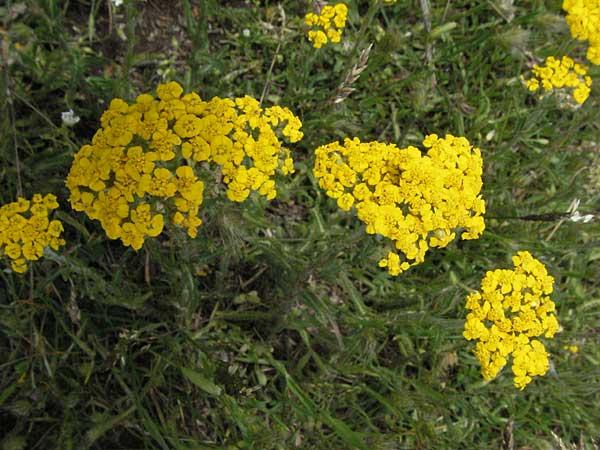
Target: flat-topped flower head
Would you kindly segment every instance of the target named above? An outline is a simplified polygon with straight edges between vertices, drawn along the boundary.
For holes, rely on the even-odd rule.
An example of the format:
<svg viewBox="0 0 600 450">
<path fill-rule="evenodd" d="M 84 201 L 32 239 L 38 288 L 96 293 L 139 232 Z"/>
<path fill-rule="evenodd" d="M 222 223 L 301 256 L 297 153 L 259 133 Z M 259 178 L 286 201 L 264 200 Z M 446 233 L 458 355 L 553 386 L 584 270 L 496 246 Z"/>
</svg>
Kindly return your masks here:
<svg viewBox="0 0 600 450">
<path fill-rule="evenodd" d="M 276 196 L 274 177 L 276 173 L 289 174 L 294 170 L 290 151 L 283 146 L 277 135 L 282 135 L 288 142 L 296 142 L 303 137 L 300 120 L 287 108 L 277 106 L 262 108 L 257 100 L 249 96 L 235 99 L 214 98 L 206 102 L 196 93 L 186 93 L 176 81 L 157 86 L 156 95 L 140 94 L 132 105 L 121 99 L 113 99 L 101 118 L 101 127 L 94 136 L 91 144 L 83 146 L 75 156 L 66 184 L 71 193 L 70 200 L 73 209 L 85 212 L 90 218 L 99 220 L 109 239 L 120 239 L 124 245 L 140 249 L 146 237 L 155 237 L 168 225 L 184 229 L 190 237 L 195 237 L 202 221 L 198 216 L 204 197 L 204 182 L 200 178 L 201 172 L 219 166 L 223 181 L 227 186 L 227 198 L 240 203 L 254 191 L 270 200 Z"/>
<path fill-rule="evenodd" d="M 21 197 L 16 201 L 0 206 L 0 255 L 6 255 L 10 260 L 12 270 L 18 273 L 24 273 L 28 267 L 28 262 L 37 260 L 42 257 L 44 248 L 49 247 L 55 250 L 66 243 L 61 236 L 63 229 L 62 223 L 58 220 L 50 220 L 49 216 L 51 212 L 59 206 L 55 195 L 51 194 L 36 194 L 29 200 Z"/>
<path fill-rule="evenodd" d="M 584 103 L 591 91 L 592 79 L 587 75 L 588 67 L 574 62 L 570 57 L 564 56 L 558 59 L 551 56 L 546 59 L 545 64 L 541 66 L 535 64 L 532 70 L 534 77 L 527 80 L 521 77 L 529 91 L 534 92 L 541 91 L 545 94 L 551 93 L 556 91 L 563 92 L 565 91 L 571 94 L 573 100 L 579 105 Z"/>
<path fill-rule="evenodd" d="M 487 272 L 481 283 L 481 290 L 470 294 L 466 300 L 466 309 L 470 311 L 466 319 L 463 336 L 468 340 L 478 340 L 474 352 L 481 365 L 482 376 L 487 380 L 495 378 L 508 361 L 508 357 L 512 354 L 512 367 L 515 387 L 522 389 L 536 376 L 545 375 L 549 366 L 548 355 L 543 344 L 536 338 L 543 336 L 551 339 L 558 330 L 558 323 L 555 313 L 555 305 L 549 296 L 553 290 L 553 279 L 547 272 L 545 266 L 526 251 L 522 251 L 512 258 L 514 270 L 499 269 Z"/>
<path fill-rule="evenodd" d="M 314 13 L 308 13 L 305 17 L 305 24 L 311 27 L 308 33 L 308 40 L 312 43 L 314 48 L 320 48 L 329 42 L 335 43 L 339 43 L 341 40 L 342 33 L 347 21 L 348 7 L 343 3 L 339 3 L 335 5 L 325 5 L 318 14 Z"/>
<path fill-rule="evenodd" d="M 600 64 L 600 0 L 563 0 L 562 9 L 567 12 L 566 21 L 570 28 L 571 34 L 573 38 L 584 41 L 587 40 L 589 44 L 586 56 L 590 62 L 597 65 Z"/>
<path fill-rule="evenodd" d="M 482 160 L 480 150 L 471 146 L 466 139 L 449 135 L 442 139 L 432 133 L 422 142 L 429 151 L 424 155 L 415 147 L 399 148 L 394 145 L 377 142 L 362 143 L 358 138 L 346 139 L 342 145 L 336 142 L 319 147 L 315 152 L 316 158 L 313 172 L 327 195 L 335 199 L 340 208 L 347 211 L 355 207 L 359 219 L 366 224 L 366 233 L 378 234 L 390 239 L 395 247 L 378 264 L 386 268 L 391 275 L 397 275 L 412 266 L 423 262 L 426 253 L 430 248 L 447 246 L 459 233 L 463 239 L 477 239 L 484 230 L 485 204 L 480 194 L 482 183 Z"/>
</svg>

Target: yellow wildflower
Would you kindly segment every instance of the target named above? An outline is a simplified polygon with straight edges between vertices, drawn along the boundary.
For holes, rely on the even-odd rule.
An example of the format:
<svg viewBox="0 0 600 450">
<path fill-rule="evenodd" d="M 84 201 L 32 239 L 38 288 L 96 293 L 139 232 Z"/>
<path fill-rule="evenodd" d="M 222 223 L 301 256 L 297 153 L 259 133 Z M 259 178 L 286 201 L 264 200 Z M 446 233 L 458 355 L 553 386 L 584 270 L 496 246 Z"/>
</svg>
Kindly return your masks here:
<svg viewBox="0 0 600 450">
<path fill-rule="evenodd" d="M 11 261 L 11 268 L 18 273 L 23 273 L 28 269 L 27 262 L 41 259 L 45 246 L 56 250 L 66 242 L 60 237 L 63 230 L 63 224 L 58 220 L 49 220 L 49 212 L 59 207 L 55 194 L 44 195 L 36 194 L 29 200 L 21 197 L 15 202 L 0 206 L 0 255 L 5 254 Z"/>
<path fill-rule="evenodd" d="M 213 163 L 220 166 L 223 181 L 228 185 L 227 197 L 233 201 L 243 201 L 253 190 L 271 200 L 276 194 L 274 176 L 278 169 L 284 174 L 292 173 L 294 169 L 290 151 L 283 146 L 276 134 L 281 133 L 290 143 L 302 139 L 301 122 L 289 109 L 277 106 L 262 109 L 258 101 L 248 96 L 233 100 L 216 97 L 206 103 L 196 92 L 183 95 L 183 89 L 176 81 L 157 86 L 157 98 L 149 94 L 140 94 L 131 106 L 121 99 L 113 99 L 101 119 L 101 128 L 95 134 L 90 145 L 84 145 L 77 153 L 66 181 L 73 210 L 85 212 L 90 218 L 99 220 L 109 238 L 118 239 L 137 250 L 142 246 L 145 238 L 157 236 L 168 223 L 186 229 L 189 236 L 195 237 L 202 220 L 197 216 L 203 200 L 204 184 L 198 177 L 201 167 Z M 35 254 L 34 249 L 27 248 L 28 253 Z M 18 253 L 11 247 L 12 255 Z M 23 201 L 20 207 L 27 209 Z"/>
<path fill-rule="evenodd" d="M 548 355 L 543 344 L 535 338 L 542 335 L 551 339 L 558 330 L 558 323 L 555 313 L 555 306 L 549 296 L 553 290 L 553 279 L 547 272 L 545 266 L 526 251 L 522 251 L 512 258 L 515 269 L 488 271 L 481 284 L 481 291 L 470 294 L 466 300 L 466 309 L 470 311 L 466 319 L 463 335 L 468 340 L 478 340 L 474 352 L 480 363 L 482 376 L 487 380 L 492 380 L 507 363 L 507 357 L 512 353 L 513 363 L 514 385 L 522 390 L 535 376 L 546 374 L 549 366 Z"/>
<path fill-rule="evenodd" d="M 566 21 L 570 28 L 571 34 L 573 38 L 584 41 L 589 40 L 589 47 L 587 53 L 587 58 L 594 64 L 600 64 L 600 0 L 563 0 L 562 9 L 567 12 Z"/>
<path fill-rule="evenodd" d="M 447 135 L 444 139 L 433 134 L 426 137 L 423 144 L 430 149 L 425 156 L 415 147 L 399 148 L 394 145 L 375 142 L 361 143 L 358 138 L 346 139 L 342 145 L 336 142 L 319 147 L 315 152 L 316 157 L 313 172 L 328 196 L 337 200 L 338 206 L 346 211 L 355 206 L 360 220 L 366 224 L 366 233 L 379 234 L 390 239 L 396 249 L 403 257 L 392 251 L 379 262 L 380 267 L 386 267 L 390 275 L 396 275 L 421 262 L 430 247 L 446 247 L 455 237 L 456 231 L 462 230 L 462 239 L 476 239 L 483 233 L 485 204 L 480 194 L 482 183 L 482 162 L 480 150 L 472 147 L 466 139 Z"/>
<path fill-rule="evenodd" d="M 589 96 L 591 90 L 592 80 L 587 74 L 588 67 L 577 63 L 567 56 L 563 56 L 560 60 L 551 56 L 546 59 L 544 66 L 534 65 L 532 72 L 535 77 L 527 80 L 521 77 L 529 91 L 536 92 L 541 88 L 545 93 L 549 93 L 557 89 L 570 89 L 573 98 L 578 104 L 582 104 Z"/>
<path fill-rule="evenodd" d="M 328 42 L 336 43 L 340 42 L 342 33 L 347 21 L 348 7 L 343 3 L 339 3 L 335 5 L 327 5 L 323 6 L 319 14 L 311 13 L 306 14 L 305 19 L 305 24 L 313 28 L 308 31 L 308 39 L 312 43 L 314 48 L 320 48 Z"/>
</svg>

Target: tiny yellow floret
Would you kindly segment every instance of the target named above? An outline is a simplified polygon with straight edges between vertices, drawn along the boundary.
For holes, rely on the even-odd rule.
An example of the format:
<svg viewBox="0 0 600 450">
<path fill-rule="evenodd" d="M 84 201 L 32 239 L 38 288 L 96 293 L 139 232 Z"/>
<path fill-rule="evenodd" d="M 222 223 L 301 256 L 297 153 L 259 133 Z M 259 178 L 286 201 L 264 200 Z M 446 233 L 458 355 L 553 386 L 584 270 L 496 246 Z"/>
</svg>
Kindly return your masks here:
<svg viewBox="0 0 600 450">
<path fill-rule="evenodd" d="M 563 348 L 571 353 L 575 354 L 579 353 L 579 346 L 575 345 L 567 345 Z"/>
</svg>

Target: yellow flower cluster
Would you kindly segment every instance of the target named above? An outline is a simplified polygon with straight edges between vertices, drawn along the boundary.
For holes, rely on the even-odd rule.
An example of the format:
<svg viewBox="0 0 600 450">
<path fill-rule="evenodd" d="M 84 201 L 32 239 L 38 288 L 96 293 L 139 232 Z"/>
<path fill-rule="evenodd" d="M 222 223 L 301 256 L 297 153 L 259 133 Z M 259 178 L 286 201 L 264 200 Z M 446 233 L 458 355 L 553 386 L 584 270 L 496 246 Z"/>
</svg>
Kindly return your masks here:
<svg viewBox="0 0 600 450">
<path fill-rule="evenodd" d="M 202 222 L 198 216 L 199 208 L 203 201 L 204 183 L 198 177 L 201 169 L 212 162 L 220 166 L 223 181 L 227 186 L 227 196 L 231 201 L 242 202 L 253 190 L 271 200 L 276 194 L 274 176 L 277 169 L 286 174 L 295 171 L 289 150 L 283 147 L 276 134 L 279 130 L 288 141 L 295 142 L 302 138 L 301 121 L 287 109 L 278 106 L 262 109 L 257 100 L 248 96 L 232 100 L 217 97 L 205 102 L 194 92 L 183 95 L 183 89 L 176 81 L 157 86 L 157 99 L 149 94 L 139 95 L 132 106 L 120 99 L 113 99 L 101 118 L 102 128 L 97 131 L 90 145 L 84 145 L 75 156 L 66 184 L 70 191 L 70 202 L 75 211 L 84 211 L 90 218 L 99 220 L 110 239 L 120 238 L 123 244 L 138 249 L 142 246 L 145 238 L 160 235 L 167 218 L 175 226 L 187 229 L 188 235 L 193 238 Z"/>
<path fill-rule="evenodd" d="M 315 28 L 308 32 L 308 40 L 313 43 L 314 48 L 320 48 L 329 41 L 336 43 L 340 42 L 343 29 L 346 25 L 348 10 L 347 6 L 343 3 L 339 3 L 334 6 L 330 5 L 323 6 L 320 14 L 310 13 L 306 14 L 305 19 L 306 25 Z"/>
<path fill-rule="evenodd" d="M 581 40 L 589 40 L 589 45 L 586 57 L 594 64 L 600 64 L 600 0 L 564 0 L 562 7 L 567 13 L 566 20 L 570 28 L 572 37 Z"/>
<path fill-rule="evenodd" d="M 63 224 L 58 220 L 49 220 L 49 212 L 59 207 L 56 197 L 52 194 L 45 195 L 35 194 L 31 200 L 20 198 L 15 202 L 0 206 L 0 254 L 6 255 L 11 261 L 11 268 L 18 273 L 24 273 L 27 269 L 27 261 L 36 261 L 42 256 L 44 248 L 48 246 L 55 250 L 66 243 L 60 236 L 63 230 Z"/>
<path fill-rule="evenodd" d="M 563 56 L 562 59 L 557 59 L 551 56 L 547 58 L 544 66 L 534 65 L 532 72 L 535 77 L 525 81 L 521 76 L 530 92 L 535 92 L 541 88 L 546 92 L 550 92 L 557 88 L 569 88 L 573 89 L 572 94 L 575 101 L 580 104 L 584 103 L 589 96 L 591 90 L 592 78 L 586 75 L 588 69 L 586 66 L 576 63 L 567 56 Z"/>
<path fill-rule="evenodd" d="M 471 311 L 467 316 L 463 335 L 468 340 L 478 340 L 474 352 L 482 367 L 481 373 L 485 380 L 492 380 L 506 364 L 508 356 L 512 353 L 513 362 L 514 386 L 522 390 L 531 380 L 533 376 L 544 375 L 549 368 L 548 355 L 543 344 L 534 338 L 543 335 L 551 339 L 558 330 L 558 323 L 555 313 L 555 305 L 549 297 L 553 290 L 553 278 L 547 274 L 545 266 L 526 251 L 522 251 L 512 258 L 515 269 L 489 271 L 482 281 L 481 292 L 474 292 L 466 298 L 466 308 Z"/>
<path fill-rule="evenodd" d="M 425 254 L 429 248 L 447 246 L 455 237 L 456 231 L 463 230 L 462 239 L 477 239 L 485 229 L 484 220 L 485 204 L 480 194 L 482 183 L 482 160 L 479 148 L 473 148 L 465 138 L 448 135 L 443 139 L 432 133 L 423 140 L 424 146 L 429 149 L 425 156 L 416 147 L 399 148 L 393 144 L 375 142 L 361 143 L 358 138 L 346 139 L 343 146 L 336 142 L 319 147 L 315 152 L 316 158 L 313 174 L 319 179 L 319 186 L 326 190 L 327 195 L 336 199 L 339 207 L 347 211 L 356 206 L 359 219 L 365 223 L 367 233 L 383 235 L 393 241 L 397 250 L 404 256 L 402 261 L 398 253 L 391 251 L 379 263 L 379 267 L 386 267 L 390 275 L 397 275 L 412 266 L 423 262 Z"/>
</svg>

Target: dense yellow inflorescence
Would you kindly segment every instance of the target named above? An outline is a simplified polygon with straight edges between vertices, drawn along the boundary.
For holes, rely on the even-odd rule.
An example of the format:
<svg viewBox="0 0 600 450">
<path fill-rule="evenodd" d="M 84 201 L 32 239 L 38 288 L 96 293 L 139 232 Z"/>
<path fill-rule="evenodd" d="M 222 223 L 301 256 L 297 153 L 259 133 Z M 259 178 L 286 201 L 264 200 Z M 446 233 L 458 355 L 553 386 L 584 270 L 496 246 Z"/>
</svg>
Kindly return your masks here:
<svg viewBox="0 0 600 450">
<path fill-rule="evenodd" d="M 23 273 L 28 269 L 27 262 L 41 259 L 45 247 L 50 247 L 55 250 L 66 243 L 61 237 L 63 226 L 59 220 L 49 220 L 49 213 L 59 206 L 55 196 L 51 194 L 44 195 L 36 194 L 29 200 L 21 197 L 15 202 L 0 206 L 0 255 L 6 255 L 11 261 L 11 268 L 18 273 Z"/>
<path fill-rule="evenodd" d="M 481 291 L 470 294 L 466 301 L 466 308 L 471 311 L 467 316 L 463 335 L 468 340 L 478 340 L 474 352 L 482 367 L 481 372 L 484 379 L 492 380 L 506 364 L 508 356 L 512 354 L 512 367 L 515 387 L 522 389 L 536 376 L 545 374 L 549 366 L 548 355 L 543 344 L 535 338 L 542 335 L 551 339 L 558 330 L 558 323 L 555 313 L 555 305 L 549 296 L 553 290 L 553 278 L 547 272 L 545 266 L 525 250 L 513 257 L 514 270 L 501 269 L 488 272 L 482 281 Z"/>
<path fill-rule="evenodd" d="M 313 28 L 307 32 L 309 41 L 313 43 L 313 48 L 320 48 L 328 42 L 336 43 L 340 42 L 342 33 L 347 21 L 348 7 L 343 3 L 339 3 L 335 5 L 324 5 L 319 14 L 311 13 L 306 14 L 305 19 L 305 24 Z"/>
<path fill-rule="evenodd" d="M 90 218 L 99 220 L 110 239 L 120 239 L 124 245 L 140 249 L 145 238 L 160 235 L 166 222 L 185 229 L 190 237 L 195 237 L 202 222 L 198 215 L 204 193 L 204 182 L 199 179 L 199 172 L 211 162 L 220 166 L 223 181 L 227 186 L 227 196 L 231 201 L 243 202 L 253 190 L 269 199 L 276 197 L 274 176 L 278 168 L 284 175 L 295 171 L 289 150 L 283 147 L 276 134 L 279 130 L 289 142 L 296 142 L 303 137 L 300 120 L 287 109 L 278 106 L 262 109 L 256 99 L 248 96 L 232 99 L 215 97 L 205 102 L 194 92 L 183 95 L 183 89 L 176 81 L 157 86 L 157 98 L 143 93 L 131 105 L 120 99 L 113 99 L 101 118 L 102 128 L 97 131 L 90 145 L 84 145 L 75 156 L 66 184 L 71 193 L 70 202 L 75 211 L 84 211 Z"/>
<path fill-rule="evenodd" d="M 393 144 L 375 142 L 361 143 L 358 138 L 346 139 L 343 146 L 336 142 L 319 147 L 315 152 L 316 159 L 313 171 L 328 196 L 336 199 L 339 207 L 346 211 L 356 207 L 359 219 L 365 223 L 367 233 L 382 235 L 392 240 L 398 253 L 391 250 L 379 263 L 380 267 L 386 267 L 390 275 L 396 275 L 421 262 L 429 248 L 446 247 L 455 237 L 457 231 L 462 230 L 462 239 L 477 239 L 484 230 L 485 203 L 480 194 L 482 183 L 482 160 L 480 150 L 472 147 L 465 138 L 448 135 L 443 139 L 432 133 L 422 142 L 429 150 L 425 156 L 416 147 L 399 148 Z"/>
<path fill-rule="evenodd" d="M 532 71 L 534 78 L 526 80 L 522 77 L 529 91 L 533 92 L 537 91 L 541 88 L 545 92 L 549 93 L 556 89 L 571 88 L 573 99 L 579 104 L 583 104 L 589 96 L 591 90 L 592 80 L 587 74 L 588 68 L 584 65 L 576 63 L 567 56 L 557 59 L 551 56 L 547 58 L 544 66 L 534 65 Z"/>
<path fill-rule="evenodd" d="M 578 40 L 589 40 L 589 46 L 586 55 L 589 61 L 596 65 L 600 64 L 600 0 L 564 0 L 562 7 L 567 13 L 566 20 L 570 28 L 571 35 Z"/>
</svg>

